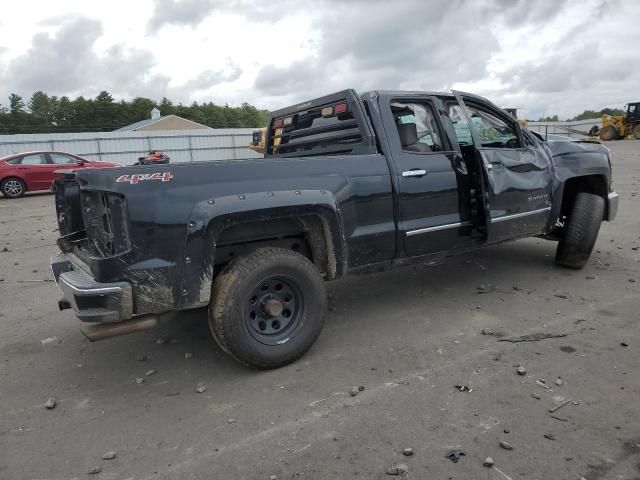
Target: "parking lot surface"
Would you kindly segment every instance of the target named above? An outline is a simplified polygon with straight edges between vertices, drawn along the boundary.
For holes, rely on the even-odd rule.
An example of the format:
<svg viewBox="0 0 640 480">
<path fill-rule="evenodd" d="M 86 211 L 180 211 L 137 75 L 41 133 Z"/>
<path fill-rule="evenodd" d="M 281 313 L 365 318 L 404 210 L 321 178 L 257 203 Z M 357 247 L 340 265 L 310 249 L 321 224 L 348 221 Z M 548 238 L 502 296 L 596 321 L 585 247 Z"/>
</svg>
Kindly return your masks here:
<svg viewBox="0 0 640 480">
<path fill-rule="evenodd" d="M 620 195 L 620 210 L 614 223 L 604 223 L 589 265 L 579 272 L 554 266 L 555 243 L 536 238 L 518 241 L 451 258 L 441 262 L 341 280 L 330 284 L 330 309 L 325 329 L 313 349 L 297 363 L 274 371 L 258 372 L 246 369 L 223 354 L 209 334 L 205 310 L 172 314 L 157 329 L 95 343 L 85 340 L 71 311 L 57 311 L 58 291 L 48 272 L 48 258 L 57 252 L 55 210 L 51 194 L 34 194 L 18 200 L 0 200 L 0 479 L 62 479 L 83 478 L 122 479 L 266 479 L 393 478 L 386 472 L 399 464 L 404 479 L 640 479 L 640 141 L 620 141 L 607 144 L 612 151 L 614 183 Z M 566 335 L 532 342 L 501 342 L 516 336 L 542 333 Z M 452 449 L 465 453 L 456 463 L 445 457 Z M 56 398 L 55 409 L 44 408 L 49 397 Z M 487 456 L 495 461 L 492 468 L 482 466 Z M 115 459 L 102 459 L 105 452 L 115 452 Z M 405 448 L 413 448 L 412 456 L 402 455 Z"/>
</svg>

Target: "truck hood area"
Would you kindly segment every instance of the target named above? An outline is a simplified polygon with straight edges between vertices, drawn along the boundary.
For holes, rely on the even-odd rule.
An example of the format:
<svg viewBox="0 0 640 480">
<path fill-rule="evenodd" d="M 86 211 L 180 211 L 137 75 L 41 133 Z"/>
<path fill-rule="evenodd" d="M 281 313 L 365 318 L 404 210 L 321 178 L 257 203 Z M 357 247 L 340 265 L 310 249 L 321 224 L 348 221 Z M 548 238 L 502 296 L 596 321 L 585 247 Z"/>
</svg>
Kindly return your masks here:
<svg viewBox="0 0 640 480">
<path fill-rule="evenodd" d="M 600 143 L 589 141 L 574 139 L 567 137 L 559 137 L 550 141 L 546 141 L 545 144 L 549 149 L 553 156 L 572 154 L 578 154 L 582 153 L 591 154 L 595 153 L 609 156 L 609 149 Z"/>
</svg>

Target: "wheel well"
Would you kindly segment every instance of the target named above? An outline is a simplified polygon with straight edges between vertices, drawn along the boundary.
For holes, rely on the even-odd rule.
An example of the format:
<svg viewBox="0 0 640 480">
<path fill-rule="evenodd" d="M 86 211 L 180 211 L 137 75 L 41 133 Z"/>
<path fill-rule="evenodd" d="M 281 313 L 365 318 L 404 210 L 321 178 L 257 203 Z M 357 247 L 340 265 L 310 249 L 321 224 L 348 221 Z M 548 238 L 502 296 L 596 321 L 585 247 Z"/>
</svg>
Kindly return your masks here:
<svg viewBox="0 0 640 480">
<path fill-rule="evenodd" d="M 0 178 L 0 184 L 2 184 L 5 180 L 14 179 L 21 181 L 25 186 L 25 191 L 26 189 L 26 184 L 25 180 L 15 175 L 10 175 L 3 178 Z"/>
<path fill-rule="evenodd" d="M 573 177 L 567 180 L 564 185 L 560 216 L 565 218 L 570 213 L 578 193 L 583 192 L 594 194 L 603 198 L 606 205 L 607 195 L 607 184 L 605 175 L 590 175 L 586 176 Z M 607 214 L 605 210 L 605 218 Z"/>
<path fill-rule="evenodd" d="M 215 270 L 217 271 L 235 257 L 245 254 L 258 248 L 267 246 L 291 249 L 309 258 L 316 266 L 326 279 L 333 279 L 336 275 L 336 263 L 333 244 L 329 225 L 322 216 L 310 215 L 306 216 L 241 223 L 229 226 L 220 232 L 216 239 Z"/>
</svg>

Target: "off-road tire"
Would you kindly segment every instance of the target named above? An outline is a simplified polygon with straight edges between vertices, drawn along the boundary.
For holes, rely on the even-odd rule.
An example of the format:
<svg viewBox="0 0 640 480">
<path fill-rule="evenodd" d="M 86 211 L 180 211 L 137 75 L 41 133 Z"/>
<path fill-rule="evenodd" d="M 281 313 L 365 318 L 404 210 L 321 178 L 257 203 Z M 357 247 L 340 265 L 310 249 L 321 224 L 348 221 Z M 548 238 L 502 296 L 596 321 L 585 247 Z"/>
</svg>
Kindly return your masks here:
<svg viewBox="0 0 640 480">
<path fill-rule="evenodd" d="M 605 210 L 605 204 L 603 198 L 597 195 L 580 191 L 577 195 L 565 227 L 563 236 L 558 243 L 555 259 L 557 264 L 570 268 L 579 269 L 585 266 L 595 244 Z"/>
<path fill-rule="evenodd" d="M 257 249 L 251 253 L 233 260 L 223 270 L 214 281 L 209 309 L 209 323 L 212 334 L 222 349 L 244 365 L 258 369 L 271 369 L 280 367 L 295 361 L 307 352 L 315 342 L 323 327 L 327 303 L 327 297 L 325 285 L 321 275 L 313 263 L 302 255 L 291 250 L 280 248 L 268 247 Z M 296 330 L 291 332 L 291 336 L 276 344 L 268 345 L 256 339 L 246 316 L 246 306 L 257 286 L 278 277 L 283 278 L 299 289 L 302 307 Z"/>
<path fill-rule="evenodd" d="M 10 177 L 3 180 L 0 184 L 0 190 L 5 198 L 13 199 L 23 197 L 26 191 L 26 185 L 23 181 L 18 178 Z M 18 193 L 15 193 L 15 188 L 11 188 L 15 183 L 20 189 Z"/>
<path fill-rule="evenodd" d="M 603 141 L 608 141 L 617 140 L 619 137 L 619 133 L 616 127 L 608 125 L 599 130 L 599 138 Z"/>
<path fill-rule="evenodd" d="M 640 140 L 640 122 L 633 127 L 632 133 L 634 138 Z"/>
</svg>

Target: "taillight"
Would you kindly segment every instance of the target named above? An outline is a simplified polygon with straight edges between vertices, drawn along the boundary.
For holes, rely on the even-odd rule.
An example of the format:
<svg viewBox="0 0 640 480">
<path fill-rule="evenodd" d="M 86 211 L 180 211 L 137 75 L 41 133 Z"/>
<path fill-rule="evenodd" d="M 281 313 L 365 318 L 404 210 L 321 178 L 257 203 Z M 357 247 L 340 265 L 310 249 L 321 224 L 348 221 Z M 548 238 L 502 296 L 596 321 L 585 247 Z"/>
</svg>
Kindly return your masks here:
<svg viewBox="0 0 640 480">
<path fill-rule="evenodd" d="M 336 104 L 334 108 L 334 112 L 337 114 L 344 113 L 348 110 L 348 105 L 345 103 L 339 103 L 341 104 Z"/>
<path fill-rule="evenodd" d="M 323 117 L 329 117 L 334 114 L 334 110 L 332 106 L 330 106 L 322 108 L 321 113 Z"/>
</svg>

